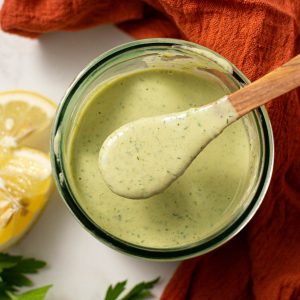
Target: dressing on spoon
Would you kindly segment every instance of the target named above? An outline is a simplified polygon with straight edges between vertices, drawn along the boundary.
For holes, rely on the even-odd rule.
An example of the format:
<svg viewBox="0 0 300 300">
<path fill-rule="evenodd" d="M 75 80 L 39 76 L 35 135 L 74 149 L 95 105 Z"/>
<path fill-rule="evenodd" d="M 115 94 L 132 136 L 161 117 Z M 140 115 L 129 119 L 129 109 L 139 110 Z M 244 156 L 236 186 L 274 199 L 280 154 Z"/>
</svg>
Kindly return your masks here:
<svg viewBox="0 0 300 300">
<path fill-rule="evenodd" d="M 213 137 L 219 134 L 226 125 L 237 119 L 238 115 L 226 96 L 215 103 L 181 112 L 165 115 L 140 119 L 136 121 L 128 123 L 115 131 L 106 139 L 100 151 L 99 160 L 100 168 L 104 179 L 113 192 L 128 198 L 147 198 L 162 191 L 181 175 L 197 155 L 207 144 Z"/>
<path fill-rule="evenodd" d="M 183 173 L 205 146 L 217 136 L 230 124 L 253 109 L 284 93 L 300 85 L 300 54 L 283 66 L 270 73 L 253 83 L 229 96 L 224 97 L 210 104 L 197 108 L 193 108 L 182 112 L 136 120 L 121 127 L 115 131 L 104 141 L 99 154 L 99 166 L 105 182 L 114 193 L 127 198 L 138 199 L 147 198 L 159 193 L 166 188 Z"/>
</svg>

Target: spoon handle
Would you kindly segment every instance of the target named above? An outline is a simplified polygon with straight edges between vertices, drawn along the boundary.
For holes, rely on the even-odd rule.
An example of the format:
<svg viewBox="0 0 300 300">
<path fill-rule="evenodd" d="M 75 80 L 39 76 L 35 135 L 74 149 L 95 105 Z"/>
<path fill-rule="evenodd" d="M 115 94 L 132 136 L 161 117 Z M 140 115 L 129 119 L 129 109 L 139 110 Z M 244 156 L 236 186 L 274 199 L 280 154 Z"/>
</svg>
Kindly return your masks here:
<svg viewBox="0 0 300 300">
<path fill-rule="evenodd" d="M 243 115 L 275 98 L 287 92 L 300 86 L 300 55 L 298 55 L 280 67 L 271 72 L 252 83 L 237 91 L 228 96 L 231 103 L 235 108 L 239 116 L 244 116 Z"/>
</svg>

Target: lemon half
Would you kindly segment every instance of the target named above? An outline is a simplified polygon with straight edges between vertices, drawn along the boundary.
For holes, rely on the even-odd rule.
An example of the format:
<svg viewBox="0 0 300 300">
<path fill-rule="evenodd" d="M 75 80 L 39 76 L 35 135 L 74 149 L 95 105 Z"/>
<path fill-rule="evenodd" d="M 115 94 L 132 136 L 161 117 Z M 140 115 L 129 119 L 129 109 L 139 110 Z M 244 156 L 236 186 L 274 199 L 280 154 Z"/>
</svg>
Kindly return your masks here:
<svg viewBox="0 0 300 300">
<path fill-rule="evenodd" d="M 52 181 L 51 176 L 51 167 L 48 155 L 41 151 L 24 146 L 24 145 L 37 146 L 41 140 L 41 136 L 46 137 L 46 145 L 43 141 L 40 148 L 48 149 L 48 144 L 49 134 L 45 134 L 49 130 L 51 122 L 56 110 L 56 104 L 42 96 L 31 92 L 23 91 L 0 92 L 0 251 L 8 247 L 24 235 L 27 231 L 47 202 Z"/>
</svg>

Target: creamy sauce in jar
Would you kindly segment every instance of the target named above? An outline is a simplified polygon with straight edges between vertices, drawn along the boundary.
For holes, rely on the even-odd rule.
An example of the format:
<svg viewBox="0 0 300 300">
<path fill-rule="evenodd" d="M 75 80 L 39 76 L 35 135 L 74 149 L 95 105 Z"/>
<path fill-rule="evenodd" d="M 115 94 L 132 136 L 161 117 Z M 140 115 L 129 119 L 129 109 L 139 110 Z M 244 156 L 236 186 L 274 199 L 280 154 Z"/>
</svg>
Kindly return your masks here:
<svg viewBox="0 0 300 300">
<path fill-rule="evenodd" d="M 98 153 L 105 139 L 115 130 L 125 124 L 140 118 L 172 113 L 198 107 L 218 99 L 229 92 L 219 79 L 209 74 L 194 74 L 190 72 L 168 69 L 146 69 L 113 79 L 100 86 L 91 93 L 75 119 L 74 127 L 70 134 L 68 170 L 69 183 L 78 202 L 94 222 L 103 230 L 117 238 L 138 245 L 153 248 L 177 248 L 195 243 L 215 233 L 229 223 L 245 204 L 242 197 L 251 180 L 249 173 L 251 160 L 250 140 L 245 117 L 229 127 L 203 150 L 201 154 L 193 161 L 185 173 L 163 192 L 144 200 L 137 201 L 118 196 L 108 188 L 98 167 Z"/>
<path fill-rule="evenodd" d="M 206 147 L 208 143 L 221 133 L 223 129 L 234 121 L 238 119 L 238 115 L 227 96 L 225 96 L 214 103 L 196 108 L 192 108 L 182 112 L 140 119 L 126 124 L 115 131 L 104 141 L 99 153 L 99 167 L 103 177 L 110 189 L 115 193 L 126 198 L 139 199 L 147 198 L 161 192 L 180 176 L 183 174 L 186 169 L 202 150 Z"/>
</svg>

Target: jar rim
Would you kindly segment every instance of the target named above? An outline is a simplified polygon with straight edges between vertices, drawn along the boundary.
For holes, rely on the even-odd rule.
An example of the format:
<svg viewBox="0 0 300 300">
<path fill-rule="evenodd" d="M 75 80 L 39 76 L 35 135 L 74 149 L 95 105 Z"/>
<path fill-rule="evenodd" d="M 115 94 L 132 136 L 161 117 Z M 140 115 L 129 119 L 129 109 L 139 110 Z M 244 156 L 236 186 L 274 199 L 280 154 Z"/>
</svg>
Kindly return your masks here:
<svg viewBox="0 0 300 300">
<path fill-rule="evenodd" d="M 62 198 L 73 215 L 85 228 L 89 232 L 104 243 L 113 248 L 127 254 L 144 258 L 156 260 L 163 260 L 167 261 L 190 258 L 210 251 L 218 247 L 236 235 L 249 221 L 253 216 L 259 207 L 265 195 L 271 179 L 274 159 L 274 146 L 273 135 L 270 121 L 265 107 L 260 107 L 256 110 L 263 139 L 265 148 L 265 158 L 262 165 L 261 176 L 256 191 L 247 207 L 239 217 L 223 231 L 219 234 L 200 244 L 184 248 L 158 249 L 149 248 L 128 243 L 117 238 L 109 234 L 97 226 L 77 202 L 66 183 L 65 173 L 63 167 L 63 158 L 61 157 L 60 128 L 61 123 L 68 105 L 76 91 L 90 74 L 112 59 L 131 50 L 154 46 L 189 46 L 189 49 L 199 49 L 207 51 L 229 63 L 232 68 L 232 75 L 237 81 L 243 85 L 250 82 L 246 76 L 228 60 L 212 50 L 197 44 L 177 39 L 160 38 L 156 39 L 146 39 L 130 42 L 116 47 L 104 53 L 96 58 L 81 71 L 67 90 L 61 102 L 52 128 L 50 154 L 53 173 L 57 188 Z"/>
</svg>

